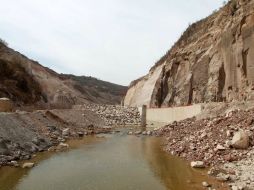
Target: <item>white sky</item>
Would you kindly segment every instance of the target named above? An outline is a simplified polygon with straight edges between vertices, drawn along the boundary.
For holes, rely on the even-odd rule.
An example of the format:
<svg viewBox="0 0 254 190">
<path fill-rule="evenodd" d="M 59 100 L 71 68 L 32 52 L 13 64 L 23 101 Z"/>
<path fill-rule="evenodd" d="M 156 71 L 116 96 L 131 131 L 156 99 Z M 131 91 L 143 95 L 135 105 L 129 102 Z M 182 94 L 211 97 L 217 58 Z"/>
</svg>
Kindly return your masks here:
<svg viewBox="0 0 254 190">
<path fill-rule="evenodd" d="M 0 37 L 9 43 L 9 46 L 48 67 L 60 73 L 69 73 L 80 75 L 94 76 L 100 79 L 120 84 L 127 85 L 133 80 L 138 78 L 147 73 L 150 68 L 171 46 L 179 37 L 189 24 L 209 15 L 216 9 L 222 6 L 223 0 L 109 0 L 0 0 L 1 4 L 0 9 Z"/>
</svg>

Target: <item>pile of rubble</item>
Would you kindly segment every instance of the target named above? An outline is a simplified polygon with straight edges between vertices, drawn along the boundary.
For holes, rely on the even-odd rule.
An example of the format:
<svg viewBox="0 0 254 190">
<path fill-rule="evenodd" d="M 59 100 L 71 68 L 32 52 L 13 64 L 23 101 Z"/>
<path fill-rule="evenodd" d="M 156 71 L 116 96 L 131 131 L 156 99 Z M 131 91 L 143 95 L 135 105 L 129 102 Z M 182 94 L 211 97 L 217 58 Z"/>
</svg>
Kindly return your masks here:
<svg viewBox="0 0 254 190">
<path fill-rule="evenodd" d="M 165 142 L 164 146 L 165 150 L 171 154 L 179 156 L 189 161 L 192 161 L 191 165 L 198 168 L 208 166 L 214 166 L 211 168 L 217 172 L 208 172 L 222 181 L 228 181 L 233 189 L 246 189 L 250 188 L 254 189 L 254 179 L 251 173 L 244 171 L 253 170 L 254 168 L 254 163 L 251 161 L 254 160 L 254 152 L 253 148 L 254 144 L 254 109 L 252 109 L 247 111 L 239 110 L 230 111 L 224 115 L 213 118 L 198 120 L 194 118 L 189 119 L 179 122 L 175 122 L 155 131 L 156 135 L 165 137 Z"/>
<path fill-rule="evenodd" d="M 207 165 L 214 165 L 226 162 L 239 160 L 247 157 L 254 144 L 253 137 L 254 139 L 254 117 L 253 119 L 254 110 L 244 111 L 237 110 L 229 112 L 225 115 L 210 119 L 197 120 L 194 118 L 189 119 L 179 122 L 175 122 L 156 131 L 157 135 L 162 135 L 166 137 L 165 149 L 172 154 L 177 155 L 191 161 L 202 160 Z"/>
<path fill-rule="evenodd" d="M 89 110 L 90 111 L 92 111 L 99 115 L 102 120 L 104 121 L 107 126 L 127 126 L 140 125 L 141 121 L 140 112 L 139 114 L 138 108 L 134 107 L 128 107 L 117 105 L 108 105 L 90 104 L 84 104 L 84 105 L 77 107 L 74 108 Z"/>
</svg>

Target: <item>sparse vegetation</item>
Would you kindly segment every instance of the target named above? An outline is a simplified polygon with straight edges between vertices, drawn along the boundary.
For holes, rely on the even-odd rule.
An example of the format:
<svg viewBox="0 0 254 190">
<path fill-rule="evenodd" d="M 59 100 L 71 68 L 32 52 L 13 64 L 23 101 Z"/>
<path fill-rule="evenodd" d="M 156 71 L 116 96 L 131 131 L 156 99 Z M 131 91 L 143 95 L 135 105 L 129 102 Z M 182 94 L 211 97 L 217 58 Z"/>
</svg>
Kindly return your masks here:
<svg viewBox="0 0 254 190">
<path fill-rule="evenodd" d="M 237 9 L 237 1 L 235 0 L 231 0 L 230 3 L 231 15 L 234 15 Z"/>
<path fill-rule="evenodd" d="M 109 82 L 103 81 L 93 77 L 89 76 L 83 76 L 65 75 L 61 75 L 69 78 L 70 78 L 78 82 L 80 85 L 89 87 L 90 88 L 94 88 L 98 90 L 99 91 L 107 93 L 111 93 L 115 95 L 124 95 L 127 89 L 126 89 L 127 87 L 119 85 L 114 84 Z"/>
<path fill-rule="evenodd" d="M 112 103 L 114 102 L 119 104 L 122 98 L 125 94 L 127 90 L 127 87 L 100 80 L 96 78 L 89 76 L 78 76 L 62 74 L 61 73 L 60 78 L 63 80 L 71 79 L 76 82 L 73 86 L 74 88 L 83 94 L 86 94 L 87 99 L 91 100 L 92 102 L 94 98 L 103 100 L 106 103 Z"/>
<path fill-rule="evenodd" d="M 6 46 L 8 46 L 8 43 L 4 40 L 0 38 L 0 44 L 2 44 Z"/>
<path fill-rule="evenodd" d="M 25 70 L 21 65 L 18 60 L 14 60 L 13 62 L 9 62 L 5 60 L 0 59 L 0 79 L 1 83 L 0 88 L 0 97 L 7 97 L 18 103 L 22 102 L 26 104 L 31 104 L 40 100 L 41 94 L 41 90 L 39 85 L 31 76 L 27 74 Z"/>
</svg>

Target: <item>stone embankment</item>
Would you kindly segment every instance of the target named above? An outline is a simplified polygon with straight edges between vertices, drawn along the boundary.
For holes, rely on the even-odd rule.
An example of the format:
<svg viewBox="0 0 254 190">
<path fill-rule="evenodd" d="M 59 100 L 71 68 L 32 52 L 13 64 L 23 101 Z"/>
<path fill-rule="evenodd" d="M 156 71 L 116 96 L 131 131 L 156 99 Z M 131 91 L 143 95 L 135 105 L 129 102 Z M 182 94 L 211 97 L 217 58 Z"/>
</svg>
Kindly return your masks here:
<svg viewBox="0 0 254 190">
<path fill-rule="evenodd" d="M 254 164 L 252 161 L 254 158 L 253 154 L 254 152 L 253 148 L 254 144 L 254 109 L 246 111 L 238 110 L 231 111 L 222 116 L 218 116 L 214 118 L 197 120 L 195 118 L 187 119 L 183 121 L 173 123 L 155 131 L 158 136 L 164 136 L 166 140 L 164 146 L 165 150 L 171 154 L 179 156 L 187 160 L 191 161 L 193 166 L 198 164 L 198 167 L 209 166 L 213 166 L 209 173 L 220 180 L 229 182 L 233 189 L 254 189 L 254 179 L 251 171 L 254 169 Z"/>
<path fill-rule="evenodd" d="M 140 112 L 139 114 L 138 108 L 134 107 L 129 107 L 117 105 L 109 105 L 89 104 L 85 104 L 83 105 L 76 106 L 73 108 L 77 109 L 86 110 L 92 111 L 99 115 L 100 118 L 104 121 L 107 126 L 129 126 L 140 125 L 141 121 Z"/>
</svg>

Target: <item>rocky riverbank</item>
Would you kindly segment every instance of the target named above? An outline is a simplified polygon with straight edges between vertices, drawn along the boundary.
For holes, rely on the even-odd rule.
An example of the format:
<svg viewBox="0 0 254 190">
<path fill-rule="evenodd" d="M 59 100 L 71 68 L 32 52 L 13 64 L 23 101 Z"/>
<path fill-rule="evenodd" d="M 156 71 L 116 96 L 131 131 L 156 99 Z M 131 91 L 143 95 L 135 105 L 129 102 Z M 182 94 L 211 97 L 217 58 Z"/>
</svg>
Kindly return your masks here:
<svg viewBox="0 0 254 190">
<path fill-rule="evenodd" d="M 193 163 L 197 162 L 204 166 L 212 166 L 212 170 L 208 173 L 219 179 L 219 180 L 229 182 L 233 189 L 254 189 L 254 179 L 251 171 L 254 167 L 252 161 L 254 158 L 253 154 L 254 136 L 254 109 L 246 111 L 240 110 L 231 111 L 223 115 L 212 118 L 198 120 L 195 118 L 187 119 L 180 122 L 175 122 L 155 131 L 156 135 L 165 137 L 165 142 L 164 146 L 165 150 L 171 154 L 179 156 Z"/>
<path fill-rule="evenodd" d="M 17 166 L 17 160 L 29 160 L 36 152 L 47 151 L 60 151 L 68 148 L 68 144 L 63 143 L 68 139 L 77 138 L 87 135 L 110 132 L 113 127 L 124 126 L 131 126 L 140 125 L 140 116 L 137 108 L 122 107 L 122 106 L 107 105 L 87 104 L 88 105 L 77 106 L 73 109 L 51 110 L 29 112 L 19 111 L 15 113 L 0 113 L 0 166 L 6 165 Z"/>
<path fill-rule="evenodd" d="M 92 111 L 96 113 L 103 120 L 107 126 L 129 126 L 140 125 L 141 121 L 140 114 L 137 107 L 129 107 L 117 105 L 112 105 L 92 104 L 85 104 L 83 105 L 75 106 L 74 109 L 79 109 Z"/>
<path fill-rule="evenodd" d="M 108 127 L 104 127 L 105 123 L 94 113 L 90 111 L 72 110 L 53 110 L 29 112 L 5 113 L 0 113 L 0 166 L 7 165 L 17 166 L 17 160 L 28 160 L 37 152 L 65 149 L 68 145 L 63 143 L 68 139 L 82 137 L 90 134 L 107 132 L 111 129 Z"/>
</svg>

